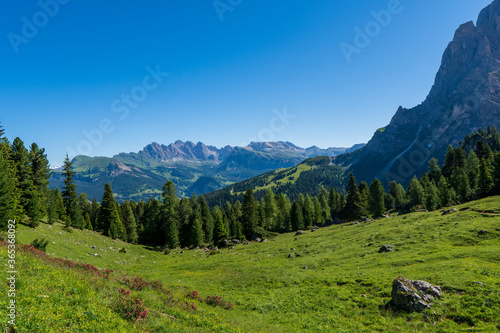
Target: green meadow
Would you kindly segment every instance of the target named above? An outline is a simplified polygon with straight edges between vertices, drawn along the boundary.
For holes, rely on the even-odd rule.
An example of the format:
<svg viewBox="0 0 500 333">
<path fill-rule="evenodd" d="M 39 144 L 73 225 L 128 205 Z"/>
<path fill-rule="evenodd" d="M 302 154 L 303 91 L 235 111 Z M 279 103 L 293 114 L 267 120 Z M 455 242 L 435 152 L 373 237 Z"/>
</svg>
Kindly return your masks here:
<svg viewBox="0 0 500 333">
<path fill-rule="evenodd" d="M 496 332 L 500 330 L 500 197 L 492 197 L 454 207 L 459 211 L 443 216 L 442 211 L 414 213 L 371 221 L 330 226 L 297 236 L 293 233 L 283 234 L 265 242 L 220 249 L 218 253 L 207 252 L 203 249 L 177 249 L 165 254 L 142 245 L 132 245 L 86 230 L 63 231 L 63 224 L 42 224 L 35 229 L 18 225 L 17 239 L 20 244 L 29 244 L 36 238 L 49 240 L 46 255 L 19 250 L 17 254 L 17 299 L 18 314 L 15 332 L 343 332 Z M 415 280 L 424 280 L 442 288 L 443 297 L 436 300 L 432 308 L 421 313 L 400 312 L 390 307 L 392 281 L 400 276 Z M 140 299 L 142 309 L 149 310 L 144 319 L 129 318 L 120 303 Z M 7 301 L 7 287 L 4 282 L 0 288 L 0 315 L 5 323 Z M 0 252 L 2 268 L 7 263 L 7 249 L 2 245 Z M 395 252 L 377 253 L 384 243 L 394 246 Z M 219 303 L 215 301 L 207 301 L 207 296 L 218 296 Z M 102 271 L 87 268 L 82 264 L 91 264 Z M 126 296 L 121 289 L 131 291 Z"/>
</svg>

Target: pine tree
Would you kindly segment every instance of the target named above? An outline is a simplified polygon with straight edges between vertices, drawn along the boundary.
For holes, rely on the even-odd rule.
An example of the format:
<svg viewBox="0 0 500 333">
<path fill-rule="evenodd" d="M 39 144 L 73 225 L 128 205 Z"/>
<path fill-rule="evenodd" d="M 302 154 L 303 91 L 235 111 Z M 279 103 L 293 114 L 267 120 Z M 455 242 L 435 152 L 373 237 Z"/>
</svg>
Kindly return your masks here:
<svg viewBox="0 0 500 333">
<path fill-rule="evenodd" d="M 281 193 L 277 196 L 278 215 L 277 218 L 277 231 L 283 232 L 287 232 L 291 230 L 290 220 L 289 215 L 291 206 L 290 201 L 285 194 Z"/>
<path fill-rule="evenodd" d="M 315 224 L 322 225 L 326 222 L 323 217 L 321 205 L 319 200 L 318 197 L 314 197 L 312 198 L 313 214 L 313 220 Z"/>
<path fill-rule="evenodd" d="M 21 206 L 19 204 L 19 192 L 16 186 L 16 181 L 15 172 L 9 163 L 9 157 L 8 146 L 0 144 L 0 230 L 7 230 L 8 220 L 13 220 L 20 221 Z"/>
<path fill-rule="evenodd" d="M 312 226 L 315 224 L 314 217 L 314 208 L 312 200 L 310 196 L 306 195 L 303 202 L 301 206 L 303 214 L 304 222 L 304 227 L 307 228 Z"/>
<path fill-rule="evenodd" d="M 303 229 L 304 227 L 302 210 L 298 202 L 293 202 L 291 209 L 290 216 L 292 231 L 295 231 Z"/>
<path fill-rule="evenodd" d="M 178 225 L 177 221 L 178 215 L 178 208 L 179 200 L 176 194 L 175 184 L 171 181 L 167 181 L 163 187 L 163 192 L 162 196 L 163 202 L 161 218 L 162 220 L 161 224 L 165 234 L 166 245 L 171 249 L 176 248 L 180 245 L 179 240 Z"/>
<path fill-rule="evenodd" d="M 449 179 L 454 171 L 455 167 L 455 151 L 454 149 L 450 144 L 447 149 L 446 157 L 445 158 L 445 162 L 443 166 L 442 171 L 443 176 Z"/>
<path fill-rule="evenodd" d="M 204 238 L 206 243 L 212 243 L 213 239 L 214 222 L 208 206 L 203 195 L 202 194 L 199 198 L 199 203 L 201 211 L 202 224 L 204 233 Z"/>
<path fill-rule="evenodd" d="M 275 196 L 271 189 L 268 189 L 265 196 L 264 201 L 264 206 L 263 204 L 265 214 L 264 227 L 264 229 L 269 230 L 271 230 L 275 228 L 276 219 L 277 211 L 277 207 L 275 199 Z"/>
<path fill-rule="evenodd" d="M 246 238 L 250 240 L 256 236 L 257 224 L 257 209 L 253 195 L 253 191 L 248 188 L 243 198 L 242 207 L 242 219 L 241 217 L 242 222 L 243 232 Z"/>
<path fill-rule="evenodd" d="M 436 158 L 431 158 L 429 161 L 429 178 L 430 180 L 435 182 L 435 183 L 439 182 L 441 175 L 442 175 L 441 170 L 439 166 L 438 161 Z"/>
<path fill-rule="evenodd" d="M 189 220 L 190 228 L 190 245 L 194 247 L 198 247 L 202 245 L 204 240 L 204 236 L 201 219 L 201 215 L 199 209 L 195 209 L 197 210 L 192 210 Z"/>
<path fill-rule="evenodd" d="M 358 187 L 354 175 L 350 173 L 347 190 L 347 194 L 346 203 L 344 209 L 344 215 L 346 219 L 351 221 L 358 219 L 362 217 L 363 210 L 362 205 L 362 199 L 360 195 Z"/>
<path fill-rule="evenodd" d="M 472 190 L 476 188 L 477 187 L 477 183 L 479 172 L 480 165 L 481 163 L 476 154 L 473 150 L 468 155 L 466 162 L 465 170 L 466 174 L 468 177 L 470 186 Z"/>
<path fill-rule="evenodd" d="M 320 203 L 321 208 L 322 218 L 325 222 L 331 220 L 331 214 L 330 207 L 328 203 L 328 193 L 327 191 L 323 186 L 320 191 L 320 194 L 318 198 Z"/>
<path fill-rule="evenodd" d="M 27 213 L 30 207 L 33 196 L 37 197 L 36 189 L 34 186 L 32 179 L 31 167 L 29 161 L 28 152 L 24 145 L 23 141 L 20 138 L 16 137 L 13 142 L 11 148 L 11 157 L 14 162 L 16 168 L 17 184 L 20 194 L 19 200 L 22 207 L 25 213 Z"/>
<path fill-rule="evenodd" d="M 340 210 L 338 206 L 338 193 L 336 193 L 334 188 L 332 187 L 331 186 L 329 193 L 328 200 L 328 204 L 330 208 L 330 212 L 331 216 L 332 219 L 337 218 L 338 218 L 338 214 Z"/>
<path fill-rule="evenodd" d="M 182 246 L 190 246 L 190 235 L 191 231 L 190 218 L 192 212 L 191 203 L 190 199 L 185 198 L 180 200 L 179 205 L 178 213 L 179 231 L 179 241 Z"/>
<path fill-rule="evenodd" d="M 39 196 L 40 206 L 40 214 L 45 216 L 47 203 L 49 196 L 49 179 L 52 174 L 49 167 L 49 163 L 47 157 L 45 153 L 45 149 L 40 149 L 36 143 L 32 143 L 30 147 L 29 157 L 29 161 L 31 169 L 32 181 L 35 188 Z"/>
<path fill-rule="evenodd" d="M 224 224 L 223 219 L 222 213 L 218 206 L 214 210 L 214 218 L 215 222 L 214 227 L 214 234 L 213 241 L 215 246 L 220 246 L 224 243 L 222 242 L 227 239 L 227 232 Z"/>
<path fill-rule="evenodd" d="M 361 200 L 359 204 L 360 206 L 361 212 L 361 216 L 367 216 L 368 214 L 368 207 L 369 189 L 368 185 L 365 181 L 361 181 L 359 187 L 359 191 Z"/>
<path fill-rule="evenodd" d="M 438 184 L 438 193 L 440 201 L 439 202 L 439 206 L 441 207 L 445 207 L 450 205 L 454 203 L 453 202 L 450 188 L 448 182 L 444 176 L 441 176 L 441 177 Z"/>
<path fill-rule="evenodd" d="M 479 160 L 482 160 L 483 158 L 487 161 L 491 160 L 492 155 L 492 151 L 488 144 L 487 144 L 482 140 L 481 140 L 477 142 L 475 151 Z"/>
<path fill-rule="evenodd" d="M 406 194 L 404 189 L 402 185 L 397 183 L 393 180 L 389 185 L 389 194 L 393 196 L 395 201 L 395 209 L 399 209 L 403 208 Z"/>
<path fill-rule="evenodd" d="M 427 210 L 432 211 L 433 211 L 439 208 L 439 200 L 440 202 L 439 194 L 438 190 L 433 181 L 427 188 L 425 197 L 426 199 L 426 206 Z"/>
<path fill-rule="evenodd" d="M 102 231 L 104 235 L 116 239 L 122 237 L 123 233 L 123 226 L 121 221 L 119 215 L 114 197 L 110 184 L 106 183 L 104 188 L 104 192 L 101 203 L 98 220 L 99 231 Z"/>
<path fill-rule="evenodd" d="M 369 190 L 369 211 L 373 218 L 377 218 L 382 216 L 386 210 L 385 205 L 385 191 L 383 186 L 381 182 L 376 177 L 371 184 Z"/>
<path fill-rule="evenodd" d="M 468 201 L 471 195 L 471 191 L 468 178 L 465 174 L 463 170 L 457 169 L 453 175 L 452 176 L 452 182 L 453 186 L 456 190 L 458 197 L 459 203 L 463 203 Z"/>
<path fill-rule="evenodd" d="M 122 223 L 127 237 L 124 240 L 130 243 L 137 243 L 138 239 L 137 226 L 135 217 L 129 202 L 125 201 L 121 206 L 122 216 L 123 216 Z"/>
<path fill-rule="evenodd" d="M 497 194 L 500 193 L 500 152 L 497 152 L 495 156 L 494 165 L 493 175 L 494 187 Z"/>
<path fill-rule="evenodd" d="M 87 212 L 85 215 L 84 221 L 85 219 L 85 229 L 92 230 L 93 230 L 92 224 L 91 221 L 90 216 Z"/>
<path fill-rule="evenodd" d="M 67 214 L 67 222 L 66 220 L 68 226 L 81 227 L 83 228 L 84 222 L 81 212 L 78 205 L 78 197 L 76 191 L 76 186 L 73 179 L 74 175 L 72 164 L 67 155 L 63 164 L 63 176 L 65 177 L 63 190 L 62 194 L 65 210 Z"/>
<path fill-rule="evenodd" d="M 479 194 L 483 197 L 488 196 L 493 186 L 493 181 L 490 172 L 490 170 L 485 158 L 483 157 L 481 160 L 480 171 L 479 169 L 478 186 Z"/>
<path fill-rule="evenodd" d="M 415 175 L 414 177 L 410 182 L 408 186 L 407 192 L 408 198 L 409 196 L 411 206 L 414 207 L 421 206 L 425 206 L 425 194 L 424 189 L 419 181 Z"/>
</svg>

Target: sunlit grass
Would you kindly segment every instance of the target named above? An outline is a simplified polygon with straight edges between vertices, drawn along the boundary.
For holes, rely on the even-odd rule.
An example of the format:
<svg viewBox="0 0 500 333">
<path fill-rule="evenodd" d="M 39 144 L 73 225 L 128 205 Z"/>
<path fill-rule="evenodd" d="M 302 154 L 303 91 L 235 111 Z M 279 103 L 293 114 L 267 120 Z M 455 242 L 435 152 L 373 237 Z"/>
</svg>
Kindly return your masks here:
<svg viewBox="0 0 500 333">
<path fill-rule="evenodd" d="M 456 207 L 462 211 L 442 216 L 441 212 L 415 213 L 364 223 L 332 226 L 295 237 L 294 233 L 281 235 L 265 243 L 235 246 L 234 250 L 221 249 L 221 253 L 209 256 L 202 250 L 176 250 L 167 255 L 149 250 L 145 247 L 111 240 L 95 232 L 85 231 L 64 232 L 61 225 L 50 226 L 45 224 L 34 230 L 23 226 L 19 228 L 18 238 L 21 243 L 30 243 L 33 239 L 44 237 L 50 241 L 46 251 L 51 255 L 115 270 L 115 275 L 126 274 L 161 281 L 179 303 L 172 307 L 164 305 L 166 296 L 151 290 L 134 292 L 142 298 L 146 307 L 151 310 L 151 317 L 139 325 L 141 329 L 157 332 L 205 331 L 210 332 L 294 332 L 298 331 L 331 332 L 429 332 L 471 331 L 496 332 L 500 327 L 500 215 L 500 197 L 494 197 Z M 101 290 L 95 290 L 89 282 L 81 281 L 77 274 L 67 274 L 26 257 L 22 264 L 30 267 L 19 280 L 25 285 L 35 284 L 38 274 L 28 277 L 27 273 L 37 264 L 43 280 L 60 282 L 49 289 L 33 289 L 25 293 L 24 305 L 47 304 L 47 308 L 66 308 L 69 301 L 66 296 L 69 288 L 76 288 L 82 303 L 93 309 L 105 307 L 103 325 L 116 321 L 130 329 L 130 325 L 110 310 L 110 300 L 121 283 L 111 278 Z M 399 313 L 384 307 L 390 300 L 391 282 L 400 275 L 413 279 L 421 279 L 442 287 L 444 295 L 431 310 L 415 314 Z M 196 289 L 202 297 L 216 295 L 233 304 L 234 310 L 227 310 L 194 301 L 197 312 L 180 306 L 186 299 L 184 294 Z M 86 316 L 83 311 L 69 311 L 61 318 L 51 312 L 49 320 L 82 323 Z M 395 252 L 379 254 L 378 249 L 385 244 L 394 245 Z M 36 312 L 31 325 L 42 325 L 41 313 Z M 36 295 L 45 293 L 50 297 L 37 300 Z M 127 254 L 118 252 L 123 247 L 129 248 Z M 290 253 L 297 253 L 293 259 L 287 258 Z"/>
</svg>

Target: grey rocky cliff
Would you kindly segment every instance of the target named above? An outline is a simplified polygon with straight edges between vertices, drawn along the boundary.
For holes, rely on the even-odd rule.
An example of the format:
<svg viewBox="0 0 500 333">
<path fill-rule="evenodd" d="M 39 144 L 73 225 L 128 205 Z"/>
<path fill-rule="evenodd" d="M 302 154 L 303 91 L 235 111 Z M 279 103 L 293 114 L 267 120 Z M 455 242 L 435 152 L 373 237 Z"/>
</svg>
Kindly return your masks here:
<svg viewBox="0 0 500 333">
<path fill-rule="evenodd" d="M 473 22 L 467 22 L 459 27 L 444 53 L 441 65 L 430 93 L 423 103 L 411 109 L 400 107 L 387 127 L 378 131 L 364 148 L 352 154 L 344 155 L 336 159 L 336 163 L 351 166 L 357 178 L 368 181 L 376 177 L 386 184 L 393 179 L 406 185 L 414 174 L 421 174 L 426 171 L 428 159 L 435 156 L 442 164 L 448 145 L 457 146 L 466 135 L 481 128 L 493 125 L 500 128 L 500 0 L 496 0 L 480 13 L 476 26 Z"/>
</svg>

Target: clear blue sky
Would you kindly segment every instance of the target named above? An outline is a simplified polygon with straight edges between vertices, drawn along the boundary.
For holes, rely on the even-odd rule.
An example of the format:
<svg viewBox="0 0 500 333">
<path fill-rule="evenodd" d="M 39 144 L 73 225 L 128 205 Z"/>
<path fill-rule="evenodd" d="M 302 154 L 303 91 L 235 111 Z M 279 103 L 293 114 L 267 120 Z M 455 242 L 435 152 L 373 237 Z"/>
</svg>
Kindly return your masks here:
<svg viewBox="0 0 500 333">
<path fill-rule="evenodd" d="M 138 151 L 152 141 L 167 144 L 179 139 L 215 145 L 241 145 L 251 138 L 290 141 L 300 146 L 348 146 L 369 140 L 376 129 L 387 124 L 399 106 L 412 107 L 423 101 L 431 87 L 444 50 L 460 24 L 474 19 L 491 0 L 402 0 L 388 23 L 377 31 L 371 11 L 387 10 L 394 0 L 311 0 L 305 1 L 221 0 L 218 13 L 212 1 L 187 0 L 179 1 L 126 0 L 94 1 L 60 0 L 59 8 L 47 7 L 51 15 L 45 14 L 37 1 L 17 0 L 4 5 L 0 15 L 0 120 L 11 141 L 18 135 L 28 145 L 33 141 L 46 148 L 52 166 L 60 165 L 67 151 L 88 152 L 93 156 L 111 156 L 120 152 Z M 347 61 L 340 47 L 341 43 L 354 45 L 355 27 L 365 29 L 368 24 L 374 37 Z M 282 111 L 285 107 L 288 113 L 296 116 L 285 124 L 275 118 L 274 109 Z M 161 85 L 148 76 L 148 68 L 169 73 L 168 77 L 160 77 Z M 120 98 L 133 92 L 139 102 L 130 101 L 128 106 Z M 84 130 L 93 134 L 94 143 L 85 142 Z M 112 123 L 104 124 L 105 133 L 98 126 L 107 119 Z M 41 1 L 50 4 L 52 0 Z"/>
</svg>

